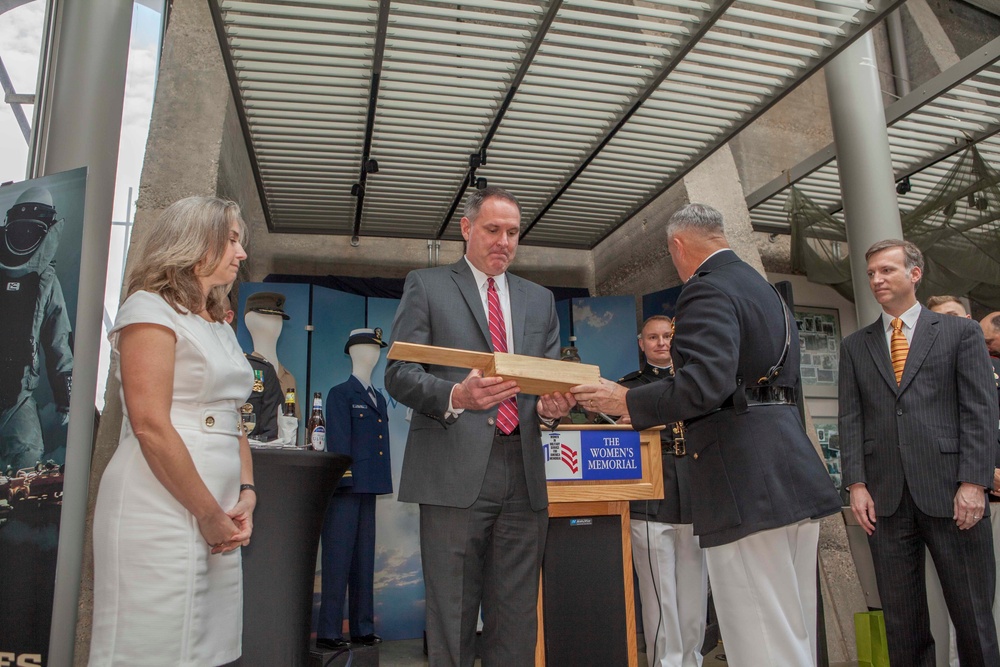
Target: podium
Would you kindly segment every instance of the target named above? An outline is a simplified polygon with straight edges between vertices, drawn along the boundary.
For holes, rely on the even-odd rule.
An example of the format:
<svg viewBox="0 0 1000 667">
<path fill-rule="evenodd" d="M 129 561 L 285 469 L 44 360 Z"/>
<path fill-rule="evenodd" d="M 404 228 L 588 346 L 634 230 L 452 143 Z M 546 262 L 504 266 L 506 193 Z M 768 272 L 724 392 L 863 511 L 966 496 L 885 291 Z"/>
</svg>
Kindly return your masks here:
<svg viewBox="0 0 1000 667">
<path fill-rule="evenodd" d="M 535 665 L 599 664 L 609 667 L 637 667 L 636 627 L 633 584 L 629 500 L 663 499 L 660 428 L 637 432 L 627 425 L 564 425 L 553 432 L 542 431 L 542 441 L 546 449 L 549 507 L 549 528 L 539 590 Z"/>
</svg>

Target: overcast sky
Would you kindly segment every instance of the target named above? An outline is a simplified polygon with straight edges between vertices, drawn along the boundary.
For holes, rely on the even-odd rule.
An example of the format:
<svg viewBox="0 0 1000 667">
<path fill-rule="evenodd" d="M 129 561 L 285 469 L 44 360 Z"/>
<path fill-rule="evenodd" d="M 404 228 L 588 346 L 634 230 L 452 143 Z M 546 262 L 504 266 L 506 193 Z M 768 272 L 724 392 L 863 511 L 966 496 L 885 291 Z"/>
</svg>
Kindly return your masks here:
<svg viewBox="0 0 1000 667">
<path fill-rule="evenodd" d="M 133 15 L 132 41 L 130 48 L 115 201 L 113 219 L 120 221 L 126 217 L 128 186 L 137 190 L 153 97 L 156 58 L 159 34 L 159 14 L 142 5 L 136 5 Z M 30 94 L 35 92 L 45 1 L 35 1 L 0 15 L 0 53 L 17 93 Z M 24 180 L 27 146 L 10 107 L 4 103 L 0 109 L 0 182 Z M 31 123 L 33 107 L 24 106 L 25 113 Z"/>
<path fill-rule="evenodd" d="M 113 213 L 113 221 L 125 221 L 128 210 L 128 189 L 133 188 L 133 201 L 138 189 L 155 85 L 155 74 L 160 28 L 160 13 L 137 3 L 133 13 L 132 27 Z M 35 92 L 45 6 L 44 0 L 34 1 L 0 15 L 0 54 L 17 94 L 31 94 Z M 24 180 L 26 173 L 27 145 L 11 108 L 0 99 L 0 182 Z M 126 230 L 121 225 L 112 228 L 105 304 L 106 315 L 113 320 L 118 307 Z M 101 352 L 101 368 L 99 372 L 98 407 L 103 408 L 104 385 L 107 375 L 109 349 L 105 339 Z M 33 122 L 33 106 L 23 106 L 29 123 Z M 142 0 L 147 5 L 154 4 L 153 0 Z"/>
</svg>

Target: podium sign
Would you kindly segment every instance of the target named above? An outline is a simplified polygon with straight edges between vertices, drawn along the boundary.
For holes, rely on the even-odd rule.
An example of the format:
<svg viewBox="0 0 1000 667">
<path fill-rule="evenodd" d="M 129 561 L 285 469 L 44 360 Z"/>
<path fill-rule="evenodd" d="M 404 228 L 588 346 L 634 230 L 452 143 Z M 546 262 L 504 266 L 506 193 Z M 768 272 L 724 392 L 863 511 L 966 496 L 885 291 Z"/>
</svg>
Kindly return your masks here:
<svg viewBox="0 0 1000 667">
<path fill-rule="evenodd" d="M 642 467 L 639 432 L 623 431 L 556 431 L 542 434 L 546 457 L 546 480 L 551 481 L 578 480 L 588 481 L 603 480 L 633 480 L 642 478 Z"/>
</svg>

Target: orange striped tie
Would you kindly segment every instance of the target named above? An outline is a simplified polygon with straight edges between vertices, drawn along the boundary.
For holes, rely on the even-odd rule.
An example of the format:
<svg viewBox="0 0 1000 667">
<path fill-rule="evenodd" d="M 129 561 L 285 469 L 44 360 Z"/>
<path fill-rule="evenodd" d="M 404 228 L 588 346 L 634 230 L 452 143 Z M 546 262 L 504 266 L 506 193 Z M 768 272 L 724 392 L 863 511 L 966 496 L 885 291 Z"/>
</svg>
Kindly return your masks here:
<svg viewBox="0 0 1000 667">
<path fill-rule="evenodd" d="M 890 345 L 890 354 L 894 372 L 898 386 L 902 378 L 909 349 L 909 346 L 906 338 L 902 331 L 902 321 L 898 318 L 894 318 L 891 322 L 892 331 Z"/>
</svg>

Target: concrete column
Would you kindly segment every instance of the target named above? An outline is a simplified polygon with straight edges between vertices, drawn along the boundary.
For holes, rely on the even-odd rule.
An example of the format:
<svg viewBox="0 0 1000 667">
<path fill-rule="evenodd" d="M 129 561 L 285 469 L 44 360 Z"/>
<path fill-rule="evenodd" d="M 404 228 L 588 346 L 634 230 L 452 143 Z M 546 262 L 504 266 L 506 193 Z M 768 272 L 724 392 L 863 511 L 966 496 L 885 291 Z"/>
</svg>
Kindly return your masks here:
<svg viewBox="0 0 1000 667">
<path fill-rule="evenodd" d="M 873 39 L 870 34 L 865 34 L 829 63 L 825 69 L 834 139 L 836 147 L 851 263 L 855 300 L 860 326 L 865 326 L 877 318 L 881 310 L 870 291 L 866 274 L 865 252 L 874 242 L 887 238 L 902 238 L 902 232 L 880 87 Z"/>
<path fill-rule="evenodd" d="M 151 117 L 133 231 L 133 241 L 146 234 L 146 225 L 171 203 L 185 196 L 217 193 L 223 130 L 232 105 L 230 90 L 208 4 L 205 0 L 173 0 L 158 71 L 156 98 Z M 95 500 L 101 477 L 117 446 L 123 415 L 119 383 L 115 377 L 116 365 L 111 365 L 99 430 L 93 445 L 93 460 L 86 468 L 90 478 L 90 501 L 86 508 L 87 527 L 78 607 L 79 621 L 68 626 L 76 629 L 75 666 L 84 667 L 88 664 L 91 630 L 93 595 L 92 524 Z"/>
<path fill-rule="evenodd" d="M 59 667 L 72 664 L 90 469 L 104 291 L 133 4 L 132 0 L 65 0 L 57 3 L 49 85 L 44 92 L 40 143 L 35 172 L 38 177 L 85 166 L 88 170 L 77 321 L 74 326 L 75 350 L 73 394 L 67 439 L 65 479 L 48 665 Z"/>
</svg>

